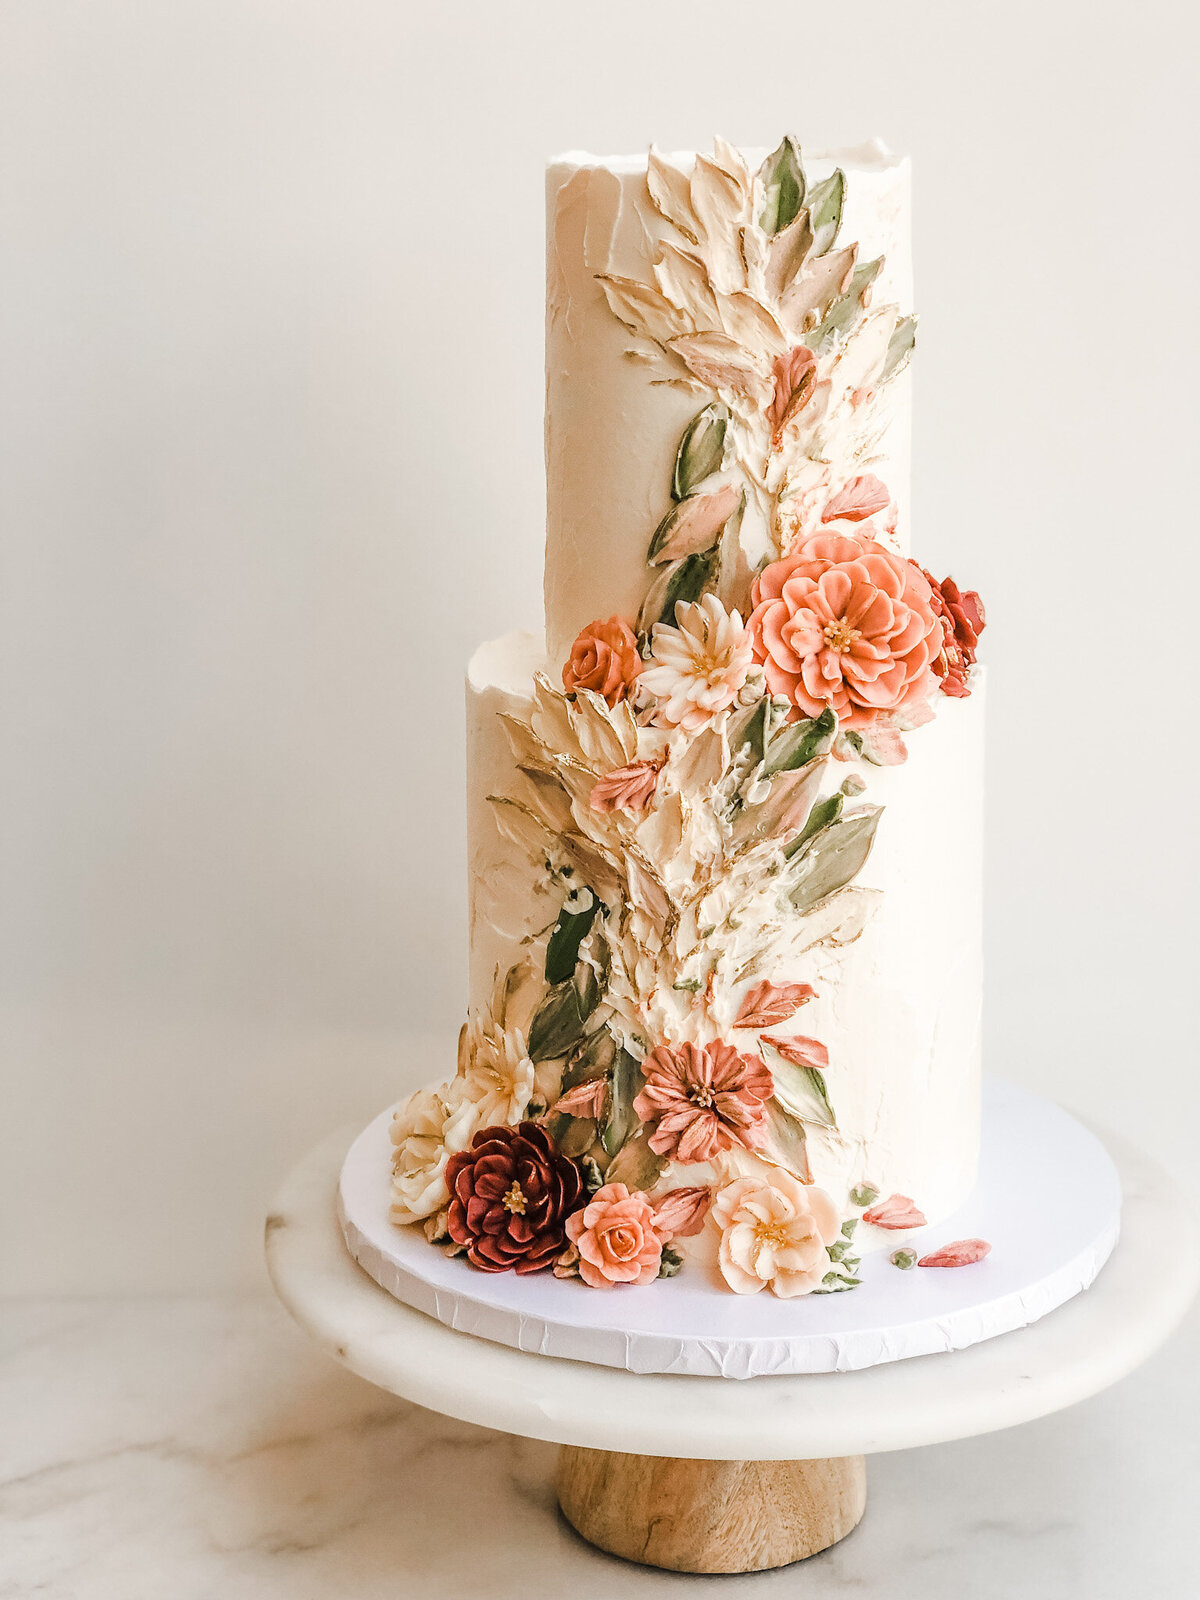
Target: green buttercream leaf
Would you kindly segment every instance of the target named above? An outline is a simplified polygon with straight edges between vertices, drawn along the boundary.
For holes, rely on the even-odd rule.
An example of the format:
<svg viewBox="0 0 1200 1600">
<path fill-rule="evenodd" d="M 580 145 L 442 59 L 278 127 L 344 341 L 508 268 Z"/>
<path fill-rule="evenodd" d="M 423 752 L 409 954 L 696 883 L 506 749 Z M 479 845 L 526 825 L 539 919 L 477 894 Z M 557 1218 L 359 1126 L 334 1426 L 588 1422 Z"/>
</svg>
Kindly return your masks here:
<svg viewBox="0 0 1200 1600">
<path fill-rule="evenodd" d="M 585 965 L 575 979 L 570 979 L 553 987 L 534 1016 L 530 1028 L 528 1044 L 530 1059 L 535 1062 L 553 1059 L 567 1053 L 582 1037 L 587 1020 L 595 1009 L 599 999 L 599 985 L 591 968 Z"/>
<path fill-rule="evenodd" d="M 657 1183 L 667 1165 L 666 1158 L 658 1155 L 649 1148 L 647 1129 L 642 1128 L 638 1133 L 627 1139 L 608 1166 L 605 1176 L 607 1183 L 622 1182 L 631 1190 L 649 1190 Z"/>
<path fill-rule="evenodd" d="M 694 553 L 664 568 L 659 579 L 651 586 L 638 618 L 638 633 L 648 636 L 655 622 L 673 624 L 675 620 L 675 607 L 680 602 L 691 602 L 697 600 L 703 592 L 719 561 L 719 551 L 715 546 L 712 550 Z"/>
<path fill-rule="evenodd" d="M 589 907 L 573 912 L 567 904 L 562 907 L 547 946 L 545 965 L 545 976 L 548 984 L 555 985 L 571 977 L 574 971 L 580 945 L 590 929 L 600 906 L 598 898 L 593 895 Z"/>
<path fill-rule="evenodd" d="M 789 857 L 799 852 L 815 834 L 837 821 L 841 814 L 845 802 L 840 792 L 816 803 L 812 808 L 802 830 L 796 839 L 790 843 L 785 852 Z"/>
<path fill-rule="evenodd" d="M 789 134 L 765 161 L 757 174 L 764 193 L 763 204 L 758 216 L 758 225 L 772 237 L 796 218 L 805 202 L 806 182 L 799 145 Z"/>
<path fill-rule="evenodd" d="M 696 485 L 720 469 L 723 460 L 725 439 L 730 414 L 726 406 L 717 401 L 705 407 L 695 416 L 682 436 L 675 462 L 671 495 L 677 501 L 684 499 Z"/>
<path fill-rule="evenodd" d="M 856 268 L 845 293 L 834 301 L 823 321 L 804 340 L 815 353 L 820 353 L 836 338 L 845 334 L 861 312 L 863 298 L 882 268 L 884 258 L 880 257 Z"/>
<path fill-rule="evenodd" d="M 813 186 L 808 193 L 807 201 L 814 241 L 812 254 L 823 255 L 831 248 L 836 239 L 841 224 L 845 193 L 845 175 L 839 168 L 827 179 Z"/>
<path fill-rule="evenodd" d="M 851 882 L 869 857 L 882 808 L 872 807 L 840 818 L 813 836 L 791 865 L 793 887 L 789 897 L 796 910 L 807 911 Z"/>
<path fill-rule="evenodd" d="M 915 345 L 917 322 L 916 316 L 908 316 L 898 322 L 890 340 L 882 369 L 880 373 L 880 383 L 885 382 L 904 368 L 908 363 Z"/>
<path fill-rule="evenodd" d="M 663 1247 L 658 1278 L 669 1278 L 675 1276 L 681 1269 L 683 1265 L 683 1256 L 671 1246 L 667 1245 Z"/>
<path fill-rule="evenodd" d="M 602 1134 L 602 1141 L 605 1151 L 611 1156 L 615 1155 L 639 1126 L 640 1121 L 633 1107 L 633 1101 L 645 1082 L 639 1063 L 624 1049 L 619 1049 L 614 1063 L 609 1100 L 609 1115 Z"/>
<path fill-rule="evenodd" d="M 828 1127 L 836 1127 L 836 1118 L 828 1096 L 823 1073 L 818 1069 L 799 1066 L 788 1061 L 775 1050 L 770 1039 L 765 1038 L 774 1085 L 774 1098 L 787 1114 L 803 1123 L 810 1123 Z"/>
<path fill-rule="evenodd" d="M 785 725 L 771 741 L 765 759 L 764 776 L 770 777 L 780 772 L 797 769 L 816 757 L 824 754 L 832 747 L 837 731 L 837 714 L 828 707 L 816 718 Z"/>
</svg>

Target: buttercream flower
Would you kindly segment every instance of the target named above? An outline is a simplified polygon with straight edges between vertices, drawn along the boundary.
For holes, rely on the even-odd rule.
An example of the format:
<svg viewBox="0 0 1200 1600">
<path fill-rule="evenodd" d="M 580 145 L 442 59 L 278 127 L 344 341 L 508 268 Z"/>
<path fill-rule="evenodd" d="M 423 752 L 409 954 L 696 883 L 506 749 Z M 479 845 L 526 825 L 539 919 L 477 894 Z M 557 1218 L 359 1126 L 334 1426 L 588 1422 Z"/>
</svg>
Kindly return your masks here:
<svg viewBox="0 0 1200 1600">
<path fill-rule="evenodd" d="M 787 1171 L 772 1168 L 770 1179 L 747 1176 L 727 1184 L 715 1196 L 710 1214 L 721 1234 L 718 1261 L 724 1280 L 736 1293 L 749 1294 L 768 1288 L 779 1298 L 792 1298 L 817 1289 L 831 1264 L 825 1248 L 840 1236 L 840 1219 L 832 1199 L 822 1189 L 802 1184 Z"/>
<path fill-rule="evenodd" d="M 620 810 L 635 813 L 645 809 L 654 795 L 660 770 L 659 764 L 652 761 L 639 761 L 613 770 L 598 780 L 591 790 L 589 804 L 591 809 L 604 813 Z"/>
<path fill-rule="evenodd" d="M 618 615 L 591 622 L 578 634 L 562 674 L 564 687 L 570 694 L 582 689 L 594 691 L 611 707 L 625 699 L 642 668 L 636 636 L 626 621 Z"/>
<path fill-rule="evenodd" d="M 938 583 L 927 570 L 922 570 L 931 587 L 935 609 L 941 620 L 943 628 L 942 650 L 933 665 L 934 671 L 941 680 L 941 691 L 949 696 L 959 698 L 968 697 L 971 691 L 968 685 L 969 669 L 976 662 L 979 637 L 986 624 L 985 610 L 977 591 L 959 591 L 952 578 L 948 577 Z"/>
<path fill-rule="evenodd" d="M 695 603 L 680 602 L 675 608 L 676 625 L 656 624 L 652 632 L 652 651 L 639 683 L 639 698 L 655 700 L 654 721 L 661 726 L 697 731 L 735 703 L 755 664 L 752 643 L 738 612 L 727 612 L 718 597 L 710 593 Z"/>
<path fill-rule="evenodd" d="M 772 695 L 788 699 L 802 716 L 815 716 L 830 705 L 844 728 L 863 727 L 883 713 L 910 708 L 926 698 L 935 684 L 933 665 L 943 646 L 944 633 L 928 583 L 920 569 L 865 535 L 826 532 L 809 537 L 796 552 L 766 567 L 752 586 L 753 611 L 748 625 L 756 658 L 763 663 L 767 686 Z"/>
<path fill-rule="evenodd" d="M 655 1213 L 644 1193 L 631 1193 L 622 1182 L 600 1187 L 584 1209 L 567 1218 L 566 1235 L 577 1249 L 579 1274 L 590 1287 L 607 1288 L 619 1283 L 645 1284 L 658 1276 L 664 1242 L 655 1228 Z"/>
<path fill-rule="evenodd" d="M 556 1150 L 543 1126 L 527 1121 L 516 1127 L 492 1127 L 479 1130 L 468 1149 L 451 1155 L 445 1171 L 450 1194 L 446 1229 L 454 1242 L 465 1247 L 469 1260 L 482 1270 L 495 1272 L 513 1268 L 522 1275 L 547 1268 L 565 1245 L 565 1222 L 582 1195 L 582 1180 L 578 1166 Z"/>
<path fill-rule="evenodd" d="M 474 1017 L 466 1026 L 460 1046 L 462 1061 L 457 1082 L 461 1085 L 460 1116 L 471 1115 L 471 1131 L 481 1126 L 497 1124 L 515 1124 L 525 1115 L 535 1091 L 535 1067 L 529 1056 L 524 1038 L 519 1030 L 498 1028 L 493 1022 L 483 1023 Z"/>
<path fill-rule="evenodd" d="M 690 1043 L 657 1046 L 641 1064 L 647 1085 L 634 1100 L 634 1109 L 645 1124 L 654 1124 L 648 1141 L 652 1151 L 684 1163 L 707 1162 L 736 1143 L 750 1148 L 763 1144 L 766 1134 L 765 1102 L 774 1093 L 771 1073 L 760 1057 L 743 1054 L 721 1040 L 703 1047 Z"/>
<path fill-rule="evenodd" d="M 447 1204 L 446 1166 L 451 1154 L 464 1148 L 475 1124 L 461 1117 L 461 1085 L 456 1080 L 440 1091 L 418 1090 L 395 1115 L 389 1132 L 394 1146 L 390 1220 L 399 1225 L 409 1225 L 432 1215 Z"/>
</svg>

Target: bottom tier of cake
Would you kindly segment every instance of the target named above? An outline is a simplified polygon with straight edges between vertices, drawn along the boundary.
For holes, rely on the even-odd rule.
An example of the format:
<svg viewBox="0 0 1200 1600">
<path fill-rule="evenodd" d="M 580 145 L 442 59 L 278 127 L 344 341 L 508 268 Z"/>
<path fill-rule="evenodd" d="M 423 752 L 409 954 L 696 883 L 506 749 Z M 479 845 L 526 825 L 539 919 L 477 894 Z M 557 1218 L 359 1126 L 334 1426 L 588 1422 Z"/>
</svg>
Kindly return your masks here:
<svg viewBox="0 0 1200 1600">
<path fill-rule="evenodd" d="M 854 1188 L 909 1198 L 931 1223 L 959 1207 L 975 1182 L 980 1127 L 981 895 L 983 763 L 983 675 L 977 671 L 970 699 L 942 699 L 936 720 L 908 735 L 908 761 L 894 767 L 846 764 L 866 782 L 862 800 L 884 807 L 870 855 L 857 878 L 852 898 L 833 896 L 823 928 L 791 972 L 773 977 L 812 984 L 817 995 L 804 1010 L 804 1029 L 828 1047 L 827 1100 L 805 1128 L 812 1179 L 844 1210 Z M 480 647 L 470 664 L 467 688 L 467 763 L 470 894 L 470 995 L 472 1007 L 486 1009 L 498 973 L 543 946 L 557 912 L 531 882 L 525 855 L 501 833 L 489 797 L 511 792 L 515 767 L 502 716 L 528 717 L 536 673 L 558 681 L 539 638 L 515 633 Z M 886 1230 L 863 1226 L 856 1243 L 877 1248 L 890 1241 Z"/>
</svg>

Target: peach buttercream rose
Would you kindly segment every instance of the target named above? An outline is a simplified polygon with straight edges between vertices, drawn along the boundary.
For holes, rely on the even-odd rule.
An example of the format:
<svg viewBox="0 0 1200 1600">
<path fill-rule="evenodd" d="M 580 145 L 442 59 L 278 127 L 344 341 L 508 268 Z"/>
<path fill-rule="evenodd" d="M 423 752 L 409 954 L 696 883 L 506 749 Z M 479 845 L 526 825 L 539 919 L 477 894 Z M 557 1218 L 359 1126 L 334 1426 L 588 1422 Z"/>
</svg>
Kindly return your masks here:
<svg viewBox="0 0 1200 1600">
<path fill-rule="evenodd" d="M 626 698 L 642 668 L 636 636 L 626 621 L 618 615 L 604 620 L 596 620 L 588 624 L 576 638 L 562 673 L 563 684 L 569 694 L 585 688 L 600 695 L 611 708 Z"/>
<path fill-rule="evenodd" d="M 916 565 L 886 549 L 868 535 L 827 532 L 809 537 L 794 553 L 767 566 L 754 582 L 749 630 L 771 694 L 789 700 L 801 716 L 815 716 L 832 706 L 843 728 L 865 727 L 885 713 L 908 712 L 927 699 L 936 685 L 933 666 L 943 648 L 943 629 L 928 581 Z"/>
<path fill-rule="evenodd" d="M 770 1178 L 744 1177 L 725 1185 L 714 1198 L 710 1214 L 721 1235 L 718 1258 L 719 1268 L 728 1285 L 737 1293 L 750 1294 L 769 1288 L 777 1297 L 790 1298 L 813 1292 L 831 1267 L 826 1248 L 840 1236 L 840 1218 L 830 1195 L 815 1186 L 802 1184 L 784 1169 L 773 1168 Z"/>
<path fill-rule="evenodd" d="M 601 1186 L 584 1209 L 566 1219 L 567 1237 L 578 1252 L 578 1271 L 584 1282 L 593 1288 L 608 1288 L 620 1283 L 645 1284 L 657 1277 L 661 1266 L 663 1241 L 655 1227 L 655 1213 L 645 1194 L 631 1192 L 622 1182 Z"/>
</svg>

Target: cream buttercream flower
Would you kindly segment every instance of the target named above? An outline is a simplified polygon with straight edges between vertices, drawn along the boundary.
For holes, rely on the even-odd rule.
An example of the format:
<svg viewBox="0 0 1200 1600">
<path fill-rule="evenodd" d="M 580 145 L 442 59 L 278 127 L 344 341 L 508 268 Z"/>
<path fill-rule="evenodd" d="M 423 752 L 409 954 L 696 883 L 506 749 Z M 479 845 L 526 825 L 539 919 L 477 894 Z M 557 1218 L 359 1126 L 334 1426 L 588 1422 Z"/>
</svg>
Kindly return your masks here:
<svg viewBox="0 0 1200 1600">
<path fill-rule="evenodd" d="M 802 1184 L 784 1169 L 772 1169 L 770 1178 L 746 1177 L 725 1185 L 715 1196 L 710 1213 L 721 1234 L 718 1260 L 722 1275 L 734 1292 L 746 1294 L 769 1288 L 777 1297 L 792 1298 L 816 1290 L 831 1265 L 825 1248 L 839 1237 L 840 1221 L 834 1202 L 822 1189 Z"/>
<path fill-rule="evenodd" d="M 482 1022 L 473 1017 L 466 1027 L 460 1049 L 459 1082 L 475 1128 L 517 1124 L 526 1114 L 535 1090 L 535 1067 L 529 1057 L 524 1036 L 519 1030 L 500 1028 L 494 1021 Z"/>
<path fill-rule="evenodd" d="M 727 612 L 718 597 L 710 593 L 695 603 L 680 602 L 676 608 L 676 626 L 657 623 L 652 632 L 652 653 L 639 679 L 639 695 L 643 700 L 650 696 L 656 703 L 654 717 L 657 725 L 693 731 L 701 729 L 716 715 L 734 705 L 754 666 L 753 645 L 737 611 Z"/>
<path fill-rule="evenodd" d="M 447 1204 L 449 1197 L 444 1170 L 450 1154 L 465 1148 L 478 1123 L 472 1120 L 469 1107 L 463 1101 L 461 1079 L 439 1090 L 419 1089 L 394 1116 L 390 1132 L 394 1150 L 390 1220 L 402 1226 L 428 1218 Z"/>
</svg>

